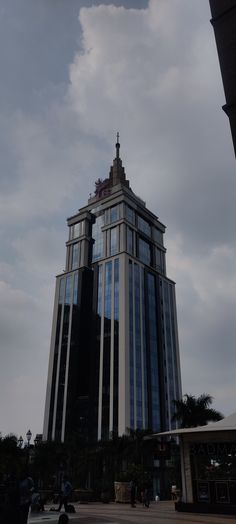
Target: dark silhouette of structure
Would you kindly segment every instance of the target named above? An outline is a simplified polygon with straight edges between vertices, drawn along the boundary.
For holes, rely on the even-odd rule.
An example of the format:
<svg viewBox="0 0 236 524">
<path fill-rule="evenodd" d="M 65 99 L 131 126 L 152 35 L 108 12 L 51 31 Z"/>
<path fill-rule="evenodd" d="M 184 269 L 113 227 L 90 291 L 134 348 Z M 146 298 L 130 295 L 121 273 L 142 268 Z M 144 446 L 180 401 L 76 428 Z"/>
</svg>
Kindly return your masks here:
<svg viewBox="0 0 236 524">
<path fill-rule="evenodd" d="M 213 26 L 214 30 L 218 54 L 224 89 L 226 99 L 226 103 L 223 107 L 223 109 L 229 118 L 235 153 L 236 156 L 236 0 L 209 0 L 212 16 L 211 22 Z"/>
</svg>

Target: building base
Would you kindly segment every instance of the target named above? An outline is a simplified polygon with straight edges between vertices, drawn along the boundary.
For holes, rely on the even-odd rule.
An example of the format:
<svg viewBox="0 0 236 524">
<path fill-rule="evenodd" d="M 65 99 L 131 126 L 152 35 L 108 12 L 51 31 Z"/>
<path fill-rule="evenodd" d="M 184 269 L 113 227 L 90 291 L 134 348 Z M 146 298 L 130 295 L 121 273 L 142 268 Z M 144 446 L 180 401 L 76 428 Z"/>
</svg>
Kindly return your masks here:
<svg viewBox="0 0 236 524">
<path fill-rule="evenodd" d="M 180 512 L 203 513 L 219 514 L 232 515 L 236 514 L 236 505 L 223 504 L 218 504 L 196 503 L 186 503 L 179 501 L 175 503 L 175 510 Z"/>
</svg>

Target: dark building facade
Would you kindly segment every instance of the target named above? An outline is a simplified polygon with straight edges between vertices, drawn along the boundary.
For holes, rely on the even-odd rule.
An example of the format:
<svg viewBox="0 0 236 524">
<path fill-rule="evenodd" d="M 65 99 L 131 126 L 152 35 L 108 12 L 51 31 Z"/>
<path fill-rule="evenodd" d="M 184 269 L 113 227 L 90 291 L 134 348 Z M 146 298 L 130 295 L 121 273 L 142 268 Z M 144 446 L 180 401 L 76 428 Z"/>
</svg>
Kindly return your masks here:
<svg viewBox="0 0 236 524">
<path fill-rule="evenodd" d="M 213 26 L 214 30 L 222 77 L 226 100 L 226 104 L 222 107 L 229 118 L 235 154 L 236 156 L 236 0 L 210 0 L 210 5 L 212 16 L 211 22 Z"/>
<path fill-rule="evenodd" d="M 108 439 L 112 432 L 122 436 L 128 429 L 150 429 L 155 432 L 176 427 L 172 422 L 173 409 L 172 400 L 181 398 L 181 386 L 175 292 L 175 284 L 166 275 L 166 251 L 163 240 L 165 227 L 153 213 L 147 209 L 145 204 L 130 188 L 119 154 L 120 145 L 117 138 L 116 154 L 108 179 L 96 181 L 95 195 L 88 200 L 88 204 L 68 219 L 69 237 L 66 247 L 66 260 L 65 271 L 57 276 L 51 342 L 44 424 L 44 439 L 64 441 L 70 433 L 75 431 L 89 440 Z"/>
</svg>

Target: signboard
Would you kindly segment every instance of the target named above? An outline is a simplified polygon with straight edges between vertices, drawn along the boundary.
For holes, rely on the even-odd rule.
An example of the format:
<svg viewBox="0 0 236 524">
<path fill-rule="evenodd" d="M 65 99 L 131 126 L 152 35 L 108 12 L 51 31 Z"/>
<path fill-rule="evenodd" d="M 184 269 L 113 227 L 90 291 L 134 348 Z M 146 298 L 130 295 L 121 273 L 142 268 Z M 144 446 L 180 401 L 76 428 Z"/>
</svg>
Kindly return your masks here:
<svg viewBox="0 0 236 524">
<path fill-rule="evenodd" d="M 161 459 L 169 460 L 171 456 L 171 450 L 170 443 L 168 442 L 158 442 L 160 443 L 156 443 L 153 451 L 154 453 L 154 460 Z"/>
<path fill-rule="evenodd" d="M 190 445 L 190 454 L 193 455 L 205 455 L 218 457 L 226 455 L 236 456 L 236 443 L 224 443 L 218 442 L 220 443 L 194 443 Z"/>
<path fill-rule="evenodd" d="M 199 502 L 210 502 L 210 495 L 209 484 L 208 482 L 204 482 L 200 481 L 202 482 L 198 482 L 197 489 L 197 497 Z"/>
<path fill-rule="evenodd" d="M 228 503 L 230 502 L 229 497 L 228 483 L 226 482 L 220 481 L 215 483 L 216 491 L 216 502 L 219 503 Z"/>
</svg>

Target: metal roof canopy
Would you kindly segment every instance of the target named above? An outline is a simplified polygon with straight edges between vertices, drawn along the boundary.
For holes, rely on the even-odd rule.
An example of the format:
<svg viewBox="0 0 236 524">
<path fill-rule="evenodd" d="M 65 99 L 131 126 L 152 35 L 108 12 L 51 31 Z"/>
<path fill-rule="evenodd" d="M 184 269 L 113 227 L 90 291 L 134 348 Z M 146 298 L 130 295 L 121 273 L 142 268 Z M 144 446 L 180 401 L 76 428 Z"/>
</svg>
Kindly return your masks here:
<svg viewBox="0 0 236 524">
<path fill-rule="evenodd" d="M 158 433 L 153 434 L 149 437 L 158 437 L 172 435 L 180 435 L 196 433 L 204 433 L 228 431 L 236 431 L 236 412 L 226 417 L 219 421 L 202 426 L 195 427 L 189 428 L 181 428 L 174 430 Z"/>
</svg>

